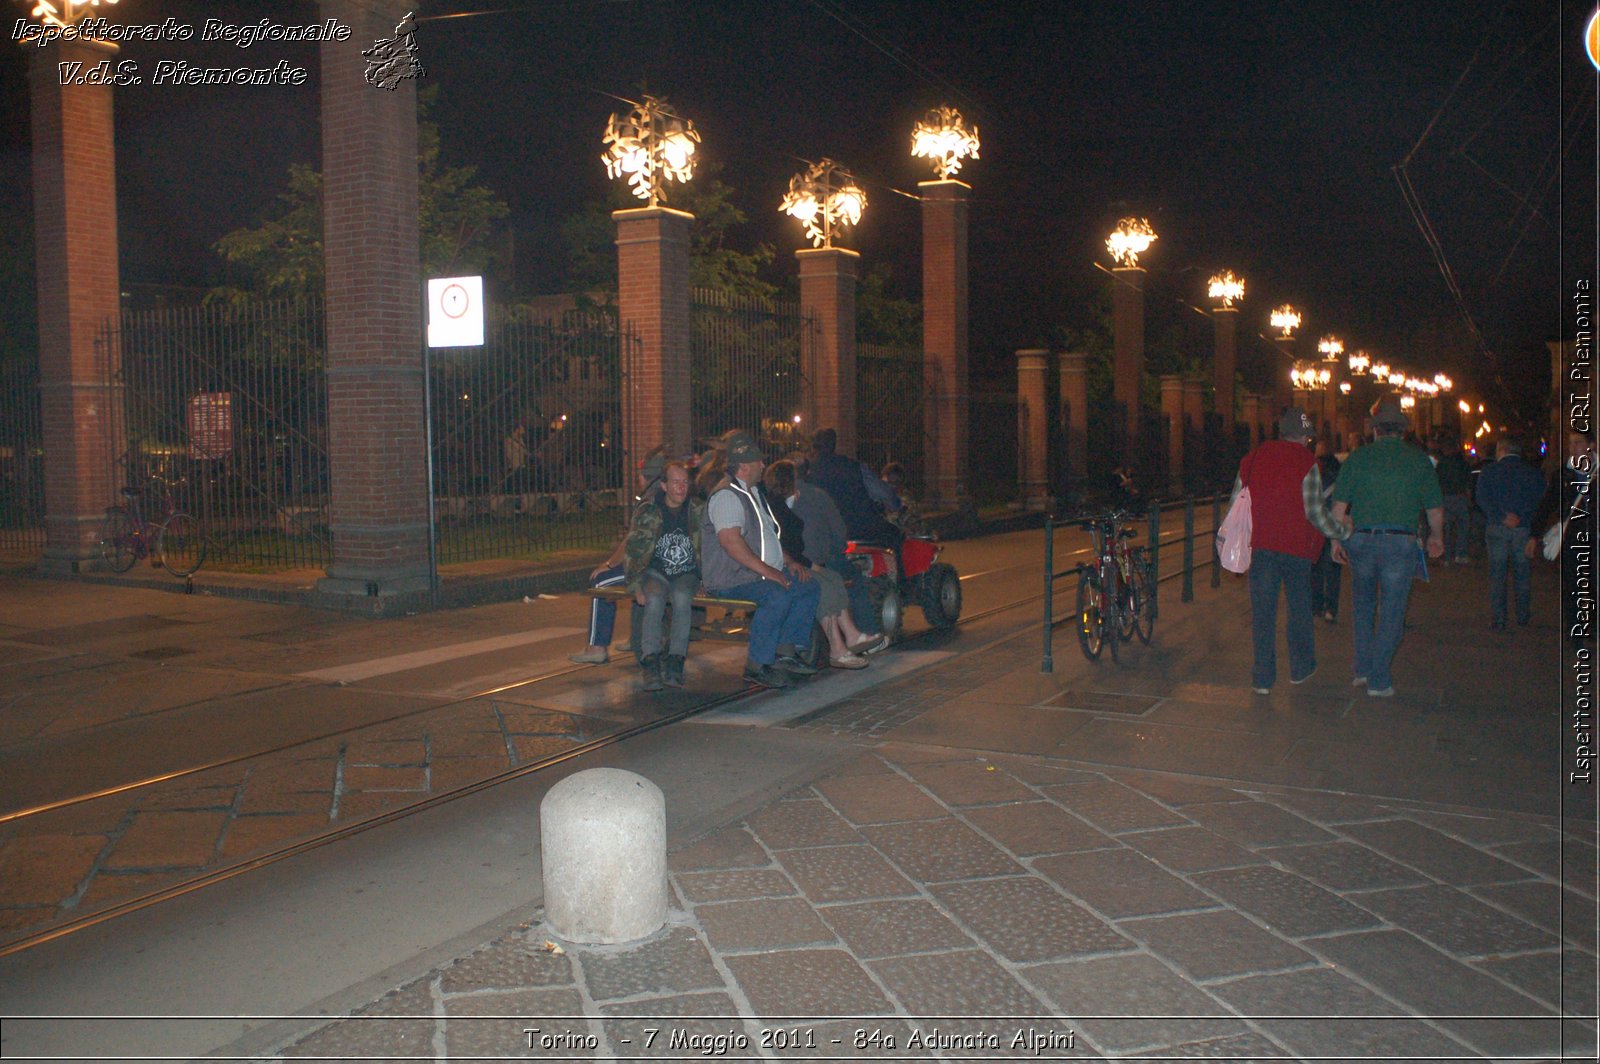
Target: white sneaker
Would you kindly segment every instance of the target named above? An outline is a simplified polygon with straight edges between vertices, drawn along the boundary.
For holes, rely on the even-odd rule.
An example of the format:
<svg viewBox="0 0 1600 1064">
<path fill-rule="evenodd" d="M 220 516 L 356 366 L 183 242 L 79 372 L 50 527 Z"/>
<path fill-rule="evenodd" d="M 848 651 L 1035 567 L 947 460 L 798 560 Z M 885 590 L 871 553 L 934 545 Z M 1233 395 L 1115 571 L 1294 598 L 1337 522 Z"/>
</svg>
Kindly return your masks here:
<svg viewBox="0 0 1600 1064">
<path fill-rule="evenodd" d="M 1358 686 L 1363 687 L 1367 685 L 1367 677 L 1363 676 L 1355 676 L 1351 682 L 1351 686 Z"/>
</svg>

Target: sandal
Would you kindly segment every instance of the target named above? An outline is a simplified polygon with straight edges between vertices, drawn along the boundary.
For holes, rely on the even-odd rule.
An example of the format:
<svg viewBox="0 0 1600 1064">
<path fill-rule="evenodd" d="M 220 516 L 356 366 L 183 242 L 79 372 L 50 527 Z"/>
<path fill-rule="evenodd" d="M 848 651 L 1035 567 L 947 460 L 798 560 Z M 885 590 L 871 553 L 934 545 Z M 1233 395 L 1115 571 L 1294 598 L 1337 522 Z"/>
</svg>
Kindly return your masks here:
<svg viewBox="0 0 1600 1064">
<path fill-rule="evenodd" d="M 832 657 L 829 662 L 832 668 L 854 670 L 866 668 L 869 664 L 866 658 L 853 652 L 847 652 L 839 657 Z"/>
</svg>

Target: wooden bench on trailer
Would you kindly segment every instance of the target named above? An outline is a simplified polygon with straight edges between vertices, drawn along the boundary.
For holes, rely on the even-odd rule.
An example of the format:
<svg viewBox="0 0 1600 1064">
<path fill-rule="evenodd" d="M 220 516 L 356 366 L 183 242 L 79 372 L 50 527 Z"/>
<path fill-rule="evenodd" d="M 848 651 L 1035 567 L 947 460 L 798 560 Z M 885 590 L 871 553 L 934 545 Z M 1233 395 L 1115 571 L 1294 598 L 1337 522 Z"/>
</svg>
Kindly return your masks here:
<svg viewBox="0 0 1600 1064">
<path fill-rule="evenodd" d="M 705 610 L 705 619 L 692 627 L 704 637 L 731 641 L 746 638 L 751 618 L 758 605 L 752 600 L 705 594 L 696 594 L 691 603 L 697 612 Z M 634 604 L 633 596 L 623 586 L 586 588 L 585 593 L 591 597 Z M 711 610 L 719 611 L 713 618 Z"/>
</svg>

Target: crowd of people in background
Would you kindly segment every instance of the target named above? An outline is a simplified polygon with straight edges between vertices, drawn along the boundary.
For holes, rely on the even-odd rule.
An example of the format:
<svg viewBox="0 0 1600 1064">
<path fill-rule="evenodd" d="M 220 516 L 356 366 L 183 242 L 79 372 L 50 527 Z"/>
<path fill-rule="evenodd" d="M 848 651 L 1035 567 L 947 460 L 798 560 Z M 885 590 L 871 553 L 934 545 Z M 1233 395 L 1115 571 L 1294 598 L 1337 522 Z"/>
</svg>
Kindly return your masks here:
<svg viewBox="0 0 1600 1064">
<path fill-rule="evenodd" d="M 1582 525 L 1571 518 L 1593 513 L 1590 490 L 1595 453 L 1593 434 L 1570 432 L 1547 474 L 1519 437 L 1506 435 L 1484 456 L 1447 431 L 1419 442 L 1397 399 L 1377 402 L 1367 423 L 1369 436 L 1341 454 L 1327 441 L 1316 442 L 1310 417 L 1296 408 L 1284 412 L 1277 439 L 1264 441 L 1241 460 L 1230 506 L 1248 486 L 1254 525 L 1249 573 L 1253 643 L 1252 690 L 1267 695 L 1275 682 L 1278 600 L 1285 598 L 1290 683 L 1303 683 L 1316 670 L 1314 617 L 1337 622 L 1344 569 L 1351 571 L 1350 608 L 1354 639 L 1351 682 L 1372 697 L 1394 696 L 1392 665 L 1407 627 L 1406 610 L 1413 581 L 1427 578 L 1427 564 L 1486 565 L 1488 627 L 1498 634 L 1529 625 L 1535 615 L 1530 568 L 1541 555 L 1564 566 L 1562 587 L 1576 587 L 1578 559 L 1572 547 Z M 1582 620 L 1579 596 L 1566 595 L 1561 606 L 1562 631 L 1570 636 Z"/>
<path fill-rule="evenodd" d="M 763 687 L 784 688 L 818 671 L 821 663 L 809 652 L 815 627 L 823 633 L 827 666 L 851 671 L 868 667 L 868 657 L 888 645 L 862 575 L 845 554 L 851 540 L 897 549 L 904 536 L 922 532 L 915 501 L 907 496 L 905 469 L 893 462 L 880 473 L 837 451 L 837 432 L 824 428 L 813 437 L 811 450 L 772 462 L 751 434 L 737 429 L 715 439 L 699 455 L 674 458 L 658 447 L 640 463 L 638 493 L 630 524 L 608 557 L 590 573 L 590 588 L 624 588 L 635 607 L 632 646 L 646 692 L 683 686 L 696 595 L 753 603 L 744 680 Z M 617 609 L 614 598 L 593 597 L 587 646 L 569 658 L 577 664 L 609 663 Z"/>
</svg>

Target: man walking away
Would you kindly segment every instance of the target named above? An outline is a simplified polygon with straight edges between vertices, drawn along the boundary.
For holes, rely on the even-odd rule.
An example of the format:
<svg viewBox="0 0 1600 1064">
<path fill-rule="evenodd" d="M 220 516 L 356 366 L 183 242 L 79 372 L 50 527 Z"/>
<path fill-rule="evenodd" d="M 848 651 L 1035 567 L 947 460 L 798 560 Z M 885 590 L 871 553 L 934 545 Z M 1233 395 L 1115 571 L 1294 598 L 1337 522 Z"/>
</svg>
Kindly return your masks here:
<svg viewBox="0 0 1600 1064">
<path fill-rule="evenodd" d="M 1402 637 L 1409 592 L 1419 564 L 1417 538 L 1418 514 L 1425 511 L 1429 529 L 1426 554 L 1435 560 L 1443 555 L 1443 505 L 1438 479 L 1427 455 L 1401 438 L 1410 424 L 1395 398 L 1385 398 L 1375 405 L 1371 419 L 1374 442 L 1353 452 L 1343 466 L 1333 494 L 1333 511 L 1336 518 L 1353 517 L 1354 534 L 1335 549 L 1335 558 L 1351 570 L 1355 652 L 1353 685 L 1365 686 L 1370 697 L 1393 697 L 1392 661 Z"/>
<path fill-rule="evenodd" d="M 726 466 L 728 474 L 710 495 L 702 538 L 702 571 L 704 587 L 716 594 L 755 601 L 757 608 L 751 623 L 745 679 L 761 686 L 779 688 L 791 686 L 792 677 L 810 675 L 817 671 L 794 655 L 796 646 L 810 643 L 820 592 L 809 571 L 782 551 L 777 521 L 759 490 L 765 464 L 763 454 L 747 432 L 732 433 L 727 442 Z"/>
<path fill-rule="evenodd" d="M 1446 437 L 1442 442 L 1435 471 L 1443 499 L 1446 545 L 1446 555 L 1460 565 L 1468 562 L 1468 541 L 1471 519 L 1469 498 L 1470 472 L 1458 440 L 1454 437 Z"/>
<path fill-rule="evenodd" d="M 1276 678 L 1276 623 L 1280 585 L 1287 604 L 1287 635 L 1290 683 L 1299 684 L 1309 679 L 1316 669 L 1310 576 L 1313 562 L 1321 552 L 1325 537 L 1341 539 L 1349 534 L 1328 512 L 1318 463 L 1306 443 L 1315 432 L 1310 417 L 1301 409 L 1289 408 L 1279 421 L 1279 439 L 1265 441 L 1243 458 L 1233 492 L 1235 498 L 1246 485 L 1250 489 L 1252 528 L 1249 579 L 1254 657 L 1252 683 L 1255 694 L 1268 694 Z"/>
<path fill-rule="evenodd" d="M 1507 610 L 1505 586 L 1508 564 L 1513 578 L 1517 624 L 1529 624 L 1531 607 L 1530 562 L 1524 549 L 1530 533 L 1534 512 L 1544 493 L 1544 480 L 1537 469 L 1522 460 L 1520 442 L 1503 438 L 1497 445 L 1495 462 L 1483 471 L 1479 478 L 1477 502 L 1485 517 L 1485 543 L 1488 562 L 1491 629 L 1503 632 L 1506 628 Z"/>
</svg>

